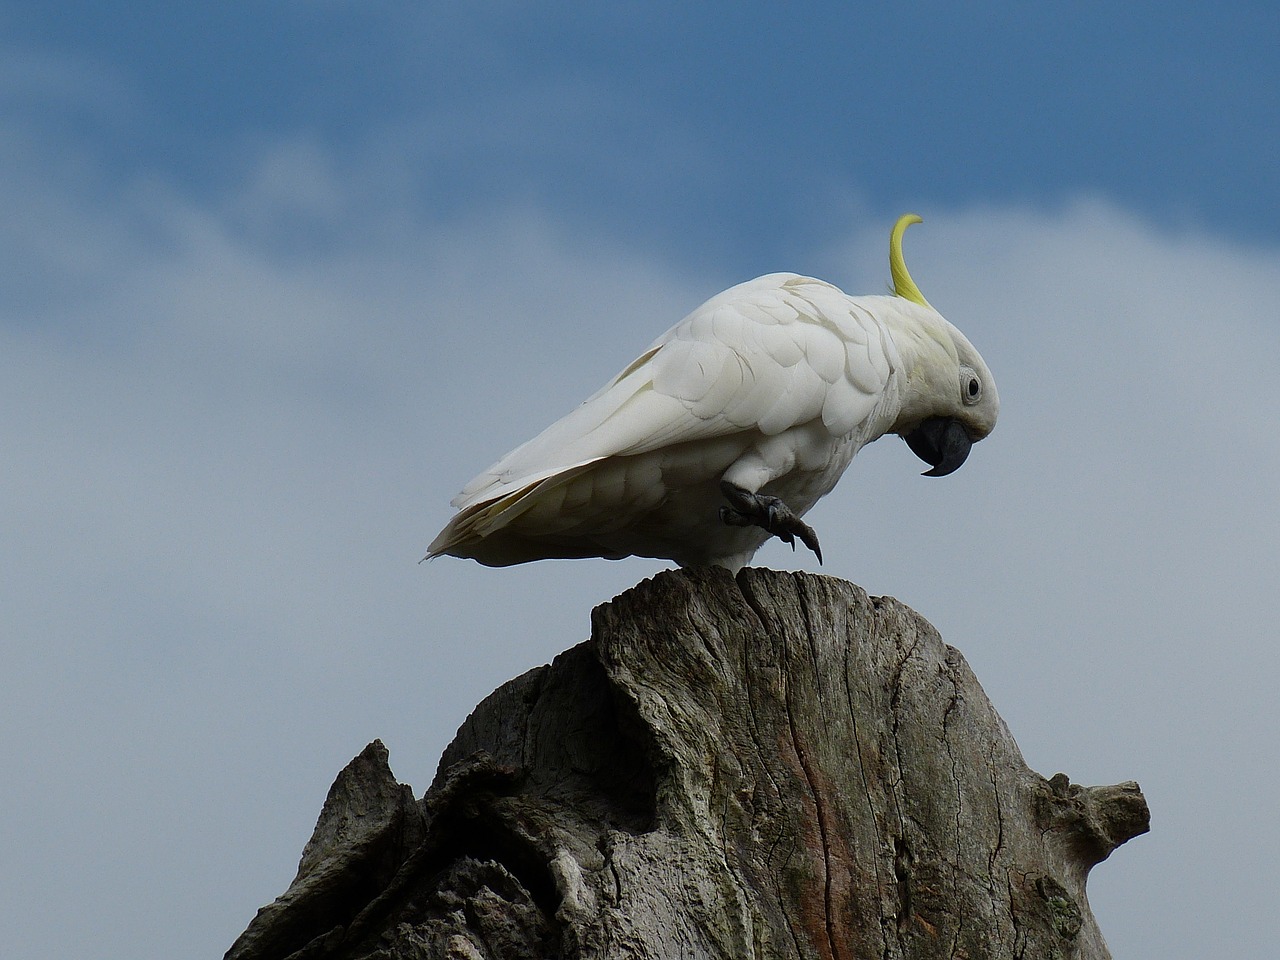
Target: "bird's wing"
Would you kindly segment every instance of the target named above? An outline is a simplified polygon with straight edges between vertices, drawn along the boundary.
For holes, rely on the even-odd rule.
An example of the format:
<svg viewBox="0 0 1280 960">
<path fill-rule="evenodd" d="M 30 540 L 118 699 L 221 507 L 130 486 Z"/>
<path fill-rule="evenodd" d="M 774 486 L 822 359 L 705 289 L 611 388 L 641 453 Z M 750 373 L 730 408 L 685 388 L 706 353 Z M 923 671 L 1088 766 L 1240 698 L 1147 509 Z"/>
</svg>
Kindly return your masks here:
<svg viewBox="0 0 1280 960">
<path fill-rule="evenodd" d="M 870 417 L 883 394 L 892 367 L 886 331 L 872 313 L 828 283 L 790 274 L 773 274 L 733 287 L 708 301 L 671 329 L 597 393 L 533 439 L 512 451 L 466 486 L 452 504 L 462 510 L 510 497 L 509 507 L 549 479 L 573 474 L 603 458 L 638 454 L 669 446 L 751 431 L 769 436 L 820 418 L 834 437 L 849 434 Z"/>
</svg>

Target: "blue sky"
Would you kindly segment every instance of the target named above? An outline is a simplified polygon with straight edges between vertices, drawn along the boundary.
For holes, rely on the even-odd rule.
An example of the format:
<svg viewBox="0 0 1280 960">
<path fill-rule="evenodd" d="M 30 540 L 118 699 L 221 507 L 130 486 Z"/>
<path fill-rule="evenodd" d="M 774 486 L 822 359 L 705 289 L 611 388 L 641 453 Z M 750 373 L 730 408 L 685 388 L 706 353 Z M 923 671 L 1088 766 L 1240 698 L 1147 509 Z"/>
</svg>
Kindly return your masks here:
<svg viewBox="0 0 1280 960">
<path fill-rule="evenodd" d="M 586 637 L 589 609 L 663 567 L 654 561 L 544 563 L 497 571 L 447 559 L 416 565 L 466 480 L 594 390 L 666 327 L 723 287 L 775 269 L 813 273 L 856 293 L 884 292 L 888 227 L 906 209 L 926 217 L 908 236 L 908 260 L 923 291 L 981 350 L 1001 388 L 1001 425 L 952 478 L 926 482 L 906 447 L 887 438 L 863 451 L 839 487 L 811 513 L 832 573 L 913 605 L 965 654 L 1035 770 L 1093 784 L 1139 779 L 1153 807 L 1153 832 L 1119 850 L 1089 881 L 1093 907 L 1116 956 L 1272 955 L 1266 903 L 1280 846 L 1269 803 L 1276 793 L 1278 556 L 1276 400 L 1265 366 L 1280 344 L 1280 179 L 1276 176 L 1280 17 L 1272 5 L 926 5 L 864 14 L 840 5 L 637 5 L 312 3 L 0 5 L 0 495 L 0 672 L 9 687 L 0 705 L 0 954 L 122 957 L 216 956 L 289 881 L 333 775 L 374 736 L 387 742 L 396 774 L 422 792 L 456 726 L 490 689 Z M 812 559 L 774 544 L 756 562 L 812 570 Z"/>
<path fill-rule="evenodd" d="M 170 4 L 77 3 L 4 14 L 13 74 L 24 72 L 9 112 L 40 133 L 75 139 L 99 189 L 156 176 L 202 197 L 234 190 L 263 146 L 286 135 L 318 144 L 342 171 L 377 160 L 392 141 L 413 189 L 395 202 L 422 217 L 465 216 L 478 204 L 528 201 L 667 249 L 687 246 L 718 264 L 791 255 L 835 202 L 884 214 L 929 201 L 1050 203 L 1099 192 L 1168 226 L 1204 225 L 1235 235 L 1275 240 L 1280 208 L 1270 151 L 1280 100 L 1274 5 L 1039 4 L 988 5 L 916 4 L 852 13 L 839 4 L 812 4 L 785 15 L 756 4 L 621 5 L 607 14 L 573 4 L 476 3 L 457 7 L 300 2 L 268 5 L 229 3 L 194 11 Z M 61 69 L 70 74 L 42 86 L 40 74 Z"/>
</svg>

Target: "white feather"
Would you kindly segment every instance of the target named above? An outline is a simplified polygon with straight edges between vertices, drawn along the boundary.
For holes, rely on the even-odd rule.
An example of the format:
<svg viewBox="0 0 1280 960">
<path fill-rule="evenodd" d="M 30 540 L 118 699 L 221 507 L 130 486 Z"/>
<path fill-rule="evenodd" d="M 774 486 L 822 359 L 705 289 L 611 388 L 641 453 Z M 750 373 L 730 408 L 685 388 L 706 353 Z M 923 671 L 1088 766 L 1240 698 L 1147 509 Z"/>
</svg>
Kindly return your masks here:
<svg viewBox="0 0 1280 960">
<path fill-rule="evenodd" d="M 858 448 L 893 428 L 901 407 L 902 367 L 917 360 L 919 337 L 895 337 L 894 331 L 932 324 L 955 330 L 933 311 L 896 297 L 853 298 L 822 281 L 785 273 L 761 277 L 719 293 L 665 333 L 650 348 L 583 404 L 480 474 L 452 502 L 460 510 L 430 546 L 428 556 L 450 553 L 498 566 L 547 557 L 642 555 L 669 558 L 683 564 L 718 563 L 736 569 L 771 535 L 760 528 L 728 526 L 719 519 L 721 479 L 782 498 L 798 516 L 832 488 Z M 897 339 L 911 343 L 905 360 Z"/>
</svg>

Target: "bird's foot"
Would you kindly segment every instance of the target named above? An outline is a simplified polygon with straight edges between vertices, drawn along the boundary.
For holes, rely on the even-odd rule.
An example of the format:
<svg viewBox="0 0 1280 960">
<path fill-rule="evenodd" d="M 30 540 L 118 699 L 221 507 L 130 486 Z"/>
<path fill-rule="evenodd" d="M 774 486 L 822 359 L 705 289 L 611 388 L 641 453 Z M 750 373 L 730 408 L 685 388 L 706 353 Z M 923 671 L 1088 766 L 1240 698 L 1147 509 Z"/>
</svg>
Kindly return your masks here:
<svg viewBox="0 0 1280 960">
<path fill-rule="evenodd" d="M 802 521 L 781 499 L 772 496 L 752 493 L 728 481 L 721 481 L 721 489 L 730 506 L 720 508 L 719 514 L 722 522 L 732 526 L 758 526 L 795 548 L 796 537 L 814 552 L 821 565 L 822 555 L 817 535 L 813 529 Z"/>
</svg>

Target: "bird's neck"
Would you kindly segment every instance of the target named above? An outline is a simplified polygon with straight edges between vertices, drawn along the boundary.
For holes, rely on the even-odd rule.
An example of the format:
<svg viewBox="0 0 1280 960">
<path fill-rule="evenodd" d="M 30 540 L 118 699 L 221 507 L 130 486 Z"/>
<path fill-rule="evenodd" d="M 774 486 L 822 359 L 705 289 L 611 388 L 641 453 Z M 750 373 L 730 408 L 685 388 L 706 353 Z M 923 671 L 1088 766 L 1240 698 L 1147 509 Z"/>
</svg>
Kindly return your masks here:
<svg viewBox="0 0 1280 960">
<path fill-rule="evenodd" d="M 937 405 L 936 393 L 940 384 L 949 384 L 952 379 L 948 372 L 954 370 L 958 361 L 956 350 L 947 322 L 931 308 L 921 307 L 897 298 L 901 302 L 894 305 L 896 309 L 887 311 L 883 318 L 899 354 L 899 413 L 890 431 L 896 433 L 909 431 L 930 415 Z"/>
</svg>

